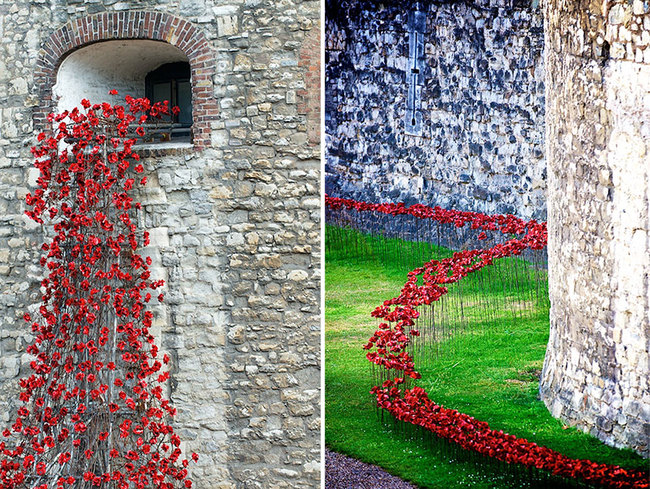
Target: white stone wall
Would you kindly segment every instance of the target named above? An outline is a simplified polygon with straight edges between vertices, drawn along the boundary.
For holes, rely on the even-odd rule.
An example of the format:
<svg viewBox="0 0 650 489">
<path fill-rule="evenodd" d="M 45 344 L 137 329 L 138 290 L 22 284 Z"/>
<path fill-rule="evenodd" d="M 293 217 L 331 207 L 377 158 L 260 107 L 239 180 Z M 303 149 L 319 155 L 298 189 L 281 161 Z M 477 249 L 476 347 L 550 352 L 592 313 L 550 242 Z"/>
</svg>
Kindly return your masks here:
<svg viewBox="0 0 650 489">
<path fill-rule="evenodd" d="M 650 404 L 648 350 L 650 339 L 650 307 L 648 278 L 650 270 L 650 65 L 644 62 L 642 46 L 650 33 L 650 8 L 618 1 L 590 7 L 571 7 L 550 1 L 546 8 L 547 67 L 547 157 L 549 168 L 549 285 L 551 304 L 551 331 L 541 383 L 541 395 L 553 414 L 615 446 L 627 446 L 648 457 L 648 431 L 650 427 Z M 636 56 L 637 49 L 641 49 L 642 57 Z"/>
<path fill-rule="evenodd" d="M 618 423 L 623 425 L 625 413 L 634 410 L 629 404 L 638 400 L 642 401 L 641 418 L 650 423 L 650 380 L 643 365 L 648 363 L 648 347 L 650 340 L 650 66 L 627 62 L 619 62 L 608 66 L 605 76 L 606 105 L 610 112 L 612 131 L 608 143 L 607 162 L 611 170 L 612 190 L 612 241 L 609 248 L 615 259 L 612 275 L 612 307 L 615 311 L 612 335 L 616 344 L 615 361 L 621 365 L 621 388 L 622 416 Z"/>
</svg>

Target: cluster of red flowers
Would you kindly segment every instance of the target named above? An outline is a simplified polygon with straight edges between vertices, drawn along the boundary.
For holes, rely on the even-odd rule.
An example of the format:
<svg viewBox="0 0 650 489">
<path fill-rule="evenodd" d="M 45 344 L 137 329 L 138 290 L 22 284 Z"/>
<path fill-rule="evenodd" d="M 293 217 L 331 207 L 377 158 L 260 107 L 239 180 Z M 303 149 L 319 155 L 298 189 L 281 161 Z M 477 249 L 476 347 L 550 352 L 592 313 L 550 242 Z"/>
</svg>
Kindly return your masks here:
<svg viewBox="0 0 650 489">
<path fill-rule="evenodd" d="M 511 215 L 501 215 L 489 216 L 481 213 L 443 209 L 439 207 L 432 208 L 421 204 L 416 204 L 408 207 L 401 203 L 370 203 L 340 198 L 325 196 L 325 203 L 327 207 L 333 210 L 345 209 L 360 212 L 376 212 L 394 216 L 407 215 L 422 219 L 429 219 L 444 224 L 452 224 L 459 228 L 469 224 L 472 230 L 493 231 L 499 231 L 505 234 L 515 234 L 534 233 L 539 239 L 543 238 L 543 242 L 539 242 L 536 249 L 540 249 L 546 246 L 546 225 L 538 223 L 534 220 L 526 221 Z"/>
<path fill-rule="evenodd" d="M 21 380 L 20 406 L 14 423 L 1 433 L 0 442 L 0 489 L 27 487 L 35 489 L 110 487 L 115 489 L 192 487 L 187 468 L 190 461 L 182 458 L 181 441 L 169 423 L 177 412 L 163 396 L 169 373 L 163 369 L 170 357 L 160 354 L 151 333 L 153 314 L 145 308 L 152 297 L 163 298 L 159 290 L 164 281 L 150 279 L 151 259 L 135 252 L 150 243 L 148 233 L 137 230 L 137 214 L 142 207 L 129 193 L 146 182 L 130 127 L 135 123 L 135 134 L 143 134 L 142 124 L 154 117 L 171 114 L 168 104 L 126 97 L 126 105 L 96 104 L 83 100 L 80 108 L 49 117 L 54 129 L 52 134 L 41 133 L 32 151 L 39 172 L 38 188 L 26 198 L 29 218 L 46 225 L 51 238 L 42 245 L 43 254 L 40 263 L 46 274 L 41 283 L 42 300 L 37 317 L 24 316 L 36 338 L 26 351 L 33 357 L 30 376 Z"/>
<path fill-rule="evenodd" d="M 408 279 L 399 296 L 386 301 L 372 312 L 372 316 L 381 319 L 378 329 L 364 347 L 370 362 L 396 372 L 397 376 L 372 389 L 379 407 L 386 410 L 397 419 L 423 428 L 466 449 L 505 462 L 548 471 L 557 476 L 576 479 L 600 486 L 616 488 L 649 488 L 648 473 L 636 470 L 627 470 L 617 466 L 573 459 L 524 439 L 491 429 L 487 424 L 455 410 L 447 409 L 430 400 L 425 390 L 420 387 L 405 388 L 407 378 L 418 379 L 421 375 L 416 371 L 413 359 L 407 352 L 411 336 L 419 336 L 419 331 L 414 328 L 419 306 L 433 303 L 447 293 L 446 284 L 457 282 L 469 274 L 492 264 L 496 259 L 519 255 L 527 249 L 540 250 L 547 245 L 546 223 L 527 222 L 510 215 L 487 216 L 479 213 L 448 210 L 417 205 L 407 207 L 402 204 L 375 204 L 326 196 L 325 205 L 332 210 L 343 209 L 360 212 L 377 212 L 392 215 L 407 215 L 462 227 L 468 225 L 479 233 L 478 239 L 485 239 L 485 231 L 499 231 L 516 237 L 487 249 L 461 251 L 446 259 L 431 261 L 408 273 Z"/>
</svg>

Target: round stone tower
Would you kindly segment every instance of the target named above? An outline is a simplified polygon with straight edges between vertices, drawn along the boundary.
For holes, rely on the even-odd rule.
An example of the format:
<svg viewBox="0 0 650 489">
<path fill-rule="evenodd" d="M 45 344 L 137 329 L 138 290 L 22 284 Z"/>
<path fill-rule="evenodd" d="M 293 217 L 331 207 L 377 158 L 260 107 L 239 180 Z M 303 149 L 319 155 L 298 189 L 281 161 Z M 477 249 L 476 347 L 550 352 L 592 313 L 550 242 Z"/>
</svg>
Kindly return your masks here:
<svg viewBox="0 0 650 489">
<path fill-rule="evenodd" d="M 546 65 L 546 130 L 548 177 L 549 275 L 551 306 L 551 331 L 540 387 L 541 395 L 553 415 L 613 445 L 630 447 L 647 457 L 650 402 L 648 356 L 650 301 L 649 273 L 650 265 L 650 3 L 639 0 L 575 1 L 548 0 L 545 7 Z"/>
</svg>

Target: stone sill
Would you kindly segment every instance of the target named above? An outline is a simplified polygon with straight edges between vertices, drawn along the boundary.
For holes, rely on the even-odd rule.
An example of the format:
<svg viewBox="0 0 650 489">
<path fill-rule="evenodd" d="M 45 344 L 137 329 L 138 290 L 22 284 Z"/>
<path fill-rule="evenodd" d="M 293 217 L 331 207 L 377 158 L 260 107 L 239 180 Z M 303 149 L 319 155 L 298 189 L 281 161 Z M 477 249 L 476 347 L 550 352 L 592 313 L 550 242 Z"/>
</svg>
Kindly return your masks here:
<svg viewBox="0 0 650 489">
<path fill-rule="evenodd" d="M 195 150 L 193 143 L 189 142 L 183 142 L 179 141 L 175 142 L 165 142 L 151 143 L 137 144 L 133 147 L 133 151 L 141 156 L 141 157 L 146 158 L 183 155 L 193 153 Z"/>
</svg>

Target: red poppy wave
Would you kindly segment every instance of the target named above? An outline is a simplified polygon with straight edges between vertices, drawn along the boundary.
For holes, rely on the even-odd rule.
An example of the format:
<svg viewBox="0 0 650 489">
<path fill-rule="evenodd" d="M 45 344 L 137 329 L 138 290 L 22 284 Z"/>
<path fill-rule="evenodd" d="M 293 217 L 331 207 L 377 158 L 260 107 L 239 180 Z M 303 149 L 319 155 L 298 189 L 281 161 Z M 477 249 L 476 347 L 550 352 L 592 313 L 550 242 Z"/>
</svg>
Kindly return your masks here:
<svg viewBox="0 0 650 489">
<path fill-rule="evenodd" d="M 164 394 L 169 378 L 169 355 L 160 353 L 152 333 L 154 315 L 147 307 L 152 298 L 164 299 L 160 289 L 165 281 L 151 279 L 152 259 L 137 252 L 150 244 L 149 232 L 138 229 L 140 203 L 131 195 L 132 189 L 146 185 L 146 176 L 130 130 L 136 124 L 135 134 L 144 134 L 143 124 L 178 111 L 163 103 L 126 96 L 126 105 L 94 104 L 82 99 L 81 107 L 48 117 L 53 129 L 47 133 L 40 133 L 32 150 L 39 173 L 36 190 L 26 196 L 27 216 L 38 223 L 47 223 L 40 264 L 43 269 L 41 304 L 36 315 L 24 314 L 34 339 L 25 351 L 32 356 L 30 375 L 20 379 L 19 408 L 13 424 L 0 432 L 0 489 L 109 488 L 120 489 L 144 488 L 171 489 L 193 487 L 188 471 L 189 459 L 183 457 L 180 438 L 171 425 L 177 411 Z M 193 452 L 190 457 L 195 463 L 199 456 Z"/>
<path fill-rule="evenodd" d="M 407 351 L 411 336 L 420 336 L 414 321 L 419 315 L 418 306 L 431 304 L 447 293 L 446 285 L 457 282 L 469 274 L 492 264 L 496 259 L 519 255 L 527 249 L 540 250 L 547 246 L 546 224 L 532 220 L 527 222 L 510 215 L 498 215 L 490 216 L 479 213 L 433 208 L 418 204 L 408 207 L 403 204 L 382 203 L 376 204 L 326 196 L 325 201 L 326 207 L 332 210 L 346 209 L 361 212 L 375 212 L 394 216 L 407 215 L 462 227 L 468 225 L 479 233 L 478 239 L 486 239 L 485 231 L 500 231 L 517 237 L 483 250 L 466 250 L 455 253 L 452 257 L 440 260 L 433 260 L 410 272 L 399 296 L 386 301 L 371 313 L 382 322 L 365 346 L 368 361 L 400 374 L 372 388 L 378 407 L 384 409 L 397 419 L 423 428 L 444 439 L 454 442 L 461 447 L 504 462 L 547 471 L 556 476 L 583 481 L 593 485 L 615 488 L 649 488 L 648 472 L 584 460 L 573 459 L 553 450 L 513 435 L 491 429 L 487 423 L 452 409 L 445 408 L 431 400 L 424 389 L 417 386 L 406 388 L 406 378 L 417 379 L 421 377 Z"/>
</svg>

